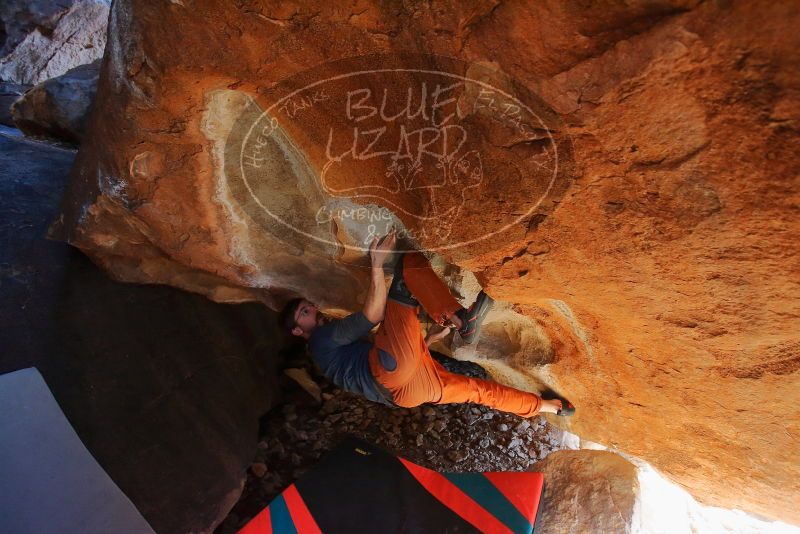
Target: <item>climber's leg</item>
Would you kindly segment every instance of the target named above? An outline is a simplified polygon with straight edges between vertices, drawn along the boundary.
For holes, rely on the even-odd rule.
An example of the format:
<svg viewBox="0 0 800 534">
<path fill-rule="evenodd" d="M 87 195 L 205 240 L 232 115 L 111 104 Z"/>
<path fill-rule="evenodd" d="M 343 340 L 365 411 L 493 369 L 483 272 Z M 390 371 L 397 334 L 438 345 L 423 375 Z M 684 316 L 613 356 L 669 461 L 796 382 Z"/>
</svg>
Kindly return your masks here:
<svg viewBox="0 0 800 534">
<path fill-rule="evenodd" d="M 425 256 L 419 252 L 404 253 L 403 262 L 403 274 L 407 287 L 432 319 L 439 325 L 447 324 L 457 311 L 463 308 L 452 295 L 449 289 L 433 270 Z"/>
<path fill-rule="evenodd" d="M 535 394 L 519 390 L 491 381 L 472 378 L 449 372 L 438 363 L 434 362 L 442 385 L 442 395 L 437 404 L 470 402 L 484 405 L 498 410 L 516 414 L 522 417 L 531 417 L 539 413 L 542 407 L 542 398 Z"/>
</svg>

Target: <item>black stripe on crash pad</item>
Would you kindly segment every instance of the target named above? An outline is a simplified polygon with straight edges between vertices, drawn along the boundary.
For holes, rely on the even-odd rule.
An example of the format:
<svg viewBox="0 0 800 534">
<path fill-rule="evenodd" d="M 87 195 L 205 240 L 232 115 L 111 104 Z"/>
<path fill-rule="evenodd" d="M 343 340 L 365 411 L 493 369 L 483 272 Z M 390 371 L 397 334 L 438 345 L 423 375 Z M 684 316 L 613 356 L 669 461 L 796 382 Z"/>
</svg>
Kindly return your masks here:
<svg viewBox="0 0 800 534">
<path fill-rule="evenodd" d="M 347 438 L 300 479 L 295 485 L 321 530 L 327 534 L 350 534 L 354 532 L 376 532 L 385 533 L 402 532 L 425 533 L 469 533 L 478 532 L 475 528 L 432 496 L 408 471 L 396 457 L 380 449 L 355 438 Z"/>
</svg>

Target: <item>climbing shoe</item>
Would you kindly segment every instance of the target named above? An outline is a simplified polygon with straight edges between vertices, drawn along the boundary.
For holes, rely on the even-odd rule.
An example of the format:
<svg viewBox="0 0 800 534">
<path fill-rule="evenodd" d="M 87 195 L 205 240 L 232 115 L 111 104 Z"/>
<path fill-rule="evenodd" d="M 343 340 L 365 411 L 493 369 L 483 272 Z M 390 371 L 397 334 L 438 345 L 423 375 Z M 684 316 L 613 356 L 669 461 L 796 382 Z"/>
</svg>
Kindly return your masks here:
<svg viewBox="0 0 800 534">
<path fill-rule="evenodd" d="M 475 302 L 468 308 L 458 310 L 455 314 L 462 322 L 462 326 L 458 331 L 462 339 L 466 343 L 471 344 L 478 338 L 482 323 L 494 303 L 493 299 L 481 290 L 476 298 Z"/>
<path fill-rule="evenodd" d="M 568 417 L 573 415 L 576 411 L 574 405 L 564 397 L 558 395 L 551 391 L 543 392 L 541 396 L 543 400 L 560 400 L 562 403 L 562 408 L 557 411 L 556 415 L 561 416 Z"/>
<path fill-rule="evenodd" d="M 388 293 L 388 298 L 399 302 L 409 306 L 415 307 L 419 305 L 419 303 L 405 284 L 403 274 L 403 257 L 401 253 L 395 265 L 393 278 Z"/>
</svg>

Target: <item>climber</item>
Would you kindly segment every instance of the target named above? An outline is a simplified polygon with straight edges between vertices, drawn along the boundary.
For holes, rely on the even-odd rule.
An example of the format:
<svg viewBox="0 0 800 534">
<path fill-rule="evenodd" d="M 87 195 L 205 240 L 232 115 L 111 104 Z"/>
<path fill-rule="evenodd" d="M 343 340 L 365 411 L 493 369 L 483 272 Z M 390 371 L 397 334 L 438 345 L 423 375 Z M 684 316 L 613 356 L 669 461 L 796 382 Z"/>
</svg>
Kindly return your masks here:
<svg viewBox="0 0 800 534">
<path fill-rule="evenodd" d="M 419 252 L 403 253 L 395 265 L 393 278 L 387 296 L 383 265 L 393 253 L 396 240 L 395 232 L 390 232 L 382 240 L 374 239 L 369 249 L 371 261 L 371 280 L 363 309 L 342 319 L 330 319 L 323 315 L 314 304 L 304 298 L 296 298 L 287 303 L 278 318 L 286 333 L 306 339 L 313 359 L 324 373 L 334 384 L 348 391 L 360 394 L 373 401 L 395 406 L 412 407 L 428 402 L 437 404 L 473 402 L 528 418 L 542 412 L 571 416 L 575 408 L 564 399 L 543 400 L 540 396 L 489 381 L 472 378 L 449 372 L 432 358 L 427 345 L 445 337 L 453 327 L 467 344 L 477 339 L 483 321 L 494 301 L 482 290 L 468 309 L 461 307 L 432 269 L 427 259 Z M 417 308 L 420 304 L 441 329 L 424 338 L 417 316 Z M 381 321 L 373 344 L 363 338 Z"/>
</svg>

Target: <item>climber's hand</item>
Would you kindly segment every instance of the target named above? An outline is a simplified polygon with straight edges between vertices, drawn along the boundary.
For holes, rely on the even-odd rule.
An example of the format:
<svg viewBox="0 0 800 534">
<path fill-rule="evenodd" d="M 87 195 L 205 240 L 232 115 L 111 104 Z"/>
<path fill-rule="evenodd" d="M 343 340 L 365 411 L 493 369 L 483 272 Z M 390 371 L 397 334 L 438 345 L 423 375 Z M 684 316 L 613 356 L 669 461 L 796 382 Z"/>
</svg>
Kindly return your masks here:
<svg viewBox="0 0 800 534">
<path fill-rule="evenodd" d="M 369 252 L 371 259 L 372 267 L 382 267 L 386 260 L 393 251 L 396 243 L 396 234 L 395 230 L 391 230 L 383 239 L 380 239 L 376 236 L 373 240 L 369 248 Z"/>
</svg>

